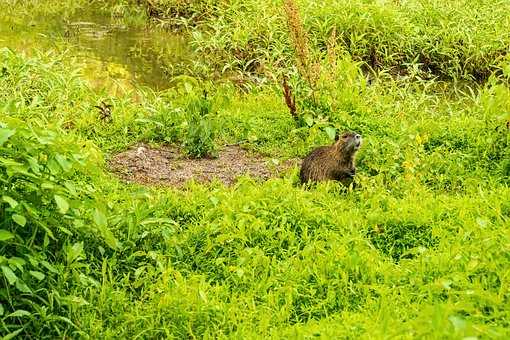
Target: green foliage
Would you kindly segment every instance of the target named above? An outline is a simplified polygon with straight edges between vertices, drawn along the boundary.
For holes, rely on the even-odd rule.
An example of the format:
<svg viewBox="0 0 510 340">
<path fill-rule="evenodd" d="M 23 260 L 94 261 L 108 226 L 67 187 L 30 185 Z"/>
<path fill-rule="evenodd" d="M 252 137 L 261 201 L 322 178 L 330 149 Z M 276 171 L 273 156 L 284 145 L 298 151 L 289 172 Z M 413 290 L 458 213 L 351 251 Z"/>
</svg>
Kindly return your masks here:
<svg viewBox="0 0 510 340">
<path fill-rule="evenodd" d="M 216 151 L 214 143 L 214 127 L 211 119 L 212 111 L 212 103 L 207 97 L 205 90 L 202 97 L 194 96 L 189 100 L 186 109 L 188 119 L 186 128 L 188 128 L 183 141 L 184 148 L 188 155 L 197 158 L 207 156 L 214 156 Z"/>
<path fill-rule="evenodd" d="M 415 256 L 415 253 L 437 245 L 437 240 L 432 235 L 432 229 L 428 226 L 418 226 L 412 223 L 387 223 L 381 226 L 376 225 L 375 229 L 371 230 L 367 233 L 371 241 L 375 247 L 398 262 L 402 258 L 409 258 Z"/>
<path fill-rule="evenodd" d="M 84 239 L 96 239 L 95 233 L 103 236 L 106 243 L 112 245 L 113 236 L 105 226 L 91 226 L 88 208 L 94 204 L 92 199 L 93 187 L 86 184 L 92 174 L 89 169 L 97 166 L 101 157 L 98 151 L 86 143 L 79 143 L 74 139 L 63 136 L 55 131 L 46 131 L 42 127 L 30 126 L 17 119 L 3 118 L 0 124 L 0 189 L 1 193 L 0 236 L 2 253 L 0 264 L 2 270 L 0 292 L 2 303 L 2 314 L 1 329 L 10 334 L 43 334 L 50 329 L 75 327 L 73 322 L 66 317 L 65 309 L 58 288 L 67 271 L 71 274 L 82 256 Z M 11 111 L 3 111 L 4 115 L 16 114 Z"/>
<path fill-rule="evenodd" d="M 309 37 L 313 55 L 323 55 L 329 53 L 332 47 L 340 54 L 348 53 L 354 60 L 362 62 L 365 69 L 420 79 L 438 77 L 451 80 L 465 79 L 485 82 L 494 71 L 503 76 L 506 46 L 509 42 L 506 29 L 510 22 L 508 3 L 500 1 L 495 2 L 458 0 L 441 3 L 434 1 L 420 1 L 370 2 L 360 1 L 332 1 L 324 2 L 294 1 L 300 10 Z M 167 0 L 163 1 L 143 1 L 144 5 L 153 16 L 157 24 L 191 31 L 193 47 L 208 57 L 203 61 L 221 72 L 229 74 L 238 70 L 256 79 L 261 76 L 271 78 L 277 73 L 293 64 L 294 60 L 281 1 L 188 1 Z"/>
<path fill-rule="evenodd" d="M 90 88 L 76 59 L 58 51 L 23 53 L 2 48 L 0 59 L 0 336 L 42 338 L 422 338 L 509 338 L 510 198 L 510 132 L 506 126 L 510 113 L 507 80 L 497 72 L 487 79 L 486 73 L 498 69 L 500 47 L 506 43 L 507 4 L 502 2 L 403 2 L 321 2 L 297 1 L 309 36 L 311 56 L 318 59 L 317 82 L 312 89 L 296 71 L 280 1 L 168 1 L 142 2 L 163 25 L 188 29 L 195 50 L 207 53 L 195 66 L 210 73 L 223 70 L 228 81 L 249 74 L 254 82 L 239 86 L 223 82 L 204 83 L 186 75 L 174 80 L 175 87 L 161 92 L 141 88 L 114 95 Z M 213 154 L 217 144 L 242 142 L 248 148 L 280 161 L 302 157 L 315 147 L 330 143 L 335 131 L 353 130 L 362 134 L 365 142 L 359 153 L 355 190 L 346 190 L 335 183 L 321 183 L 309 190 L 296 185 L 298 168 L 291 168 L 280 177 L 263 182 L 243 176 L 230 188 L 216 182 L 206 185 L 189 183 L 182 190 L 126 184 L 110 175 L 102 159 L 137 142 L 180 143 L 191 156 L 200 157 Z M 278 78 L 284 73 L 296 93 L 302 121 L 297 128 L 283 101 L 280 86 L 263 81 Z M 114 1 L 111 13 L 122 15 L 138 13 L 132 1 Z M 102 122 L 94 106 L 104 100 L 112 105 L 112 120 Z M 441 81 L 430 76 L 487 80 L 484 84 Z M 53 5 L 40 13 L 63 13 L 71 4 Z M 204 86 L 209 92 L 207 97 L 195 90 Z M 366 74 L 367 65 L 380 72 Z M 335 26 L 336 44 L 330 39 Z"/>
</svg>

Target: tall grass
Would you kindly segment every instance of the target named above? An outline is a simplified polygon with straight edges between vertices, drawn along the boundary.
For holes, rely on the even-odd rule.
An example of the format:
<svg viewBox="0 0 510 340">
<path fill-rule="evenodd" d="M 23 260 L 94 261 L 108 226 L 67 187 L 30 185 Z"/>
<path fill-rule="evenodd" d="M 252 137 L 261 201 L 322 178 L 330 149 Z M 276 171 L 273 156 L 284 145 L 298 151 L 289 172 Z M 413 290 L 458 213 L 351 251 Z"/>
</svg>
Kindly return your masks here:
<svg viewBox="0 0 510 340">
<path fill-rule="evenodd" d="M 207 60 L 219 71 L 239 70 L 247 75 L 262 75 L 270 78 L 275 67 L 288 66 L 293 60 L 290 45 L 303 47 L 297 50 L 300 68 L 305 67 L 306 45 L 314 51 L 326 51 L 332 32 L 336 32 L 336 42 L 344 53 L 348 53 L 354 60 L 362 62 L 365 68 L 398 76 L 409 76 L 423 78 L 440 78 L 448 80 L 474 80 L 484 83 L 493 72 L 501 75 L 507 56 L 507 47 L 509 40 L 506 28 L 510 22 L 507 2 L 465 1 L 461 0 L 445 2 L 412 0 L 404 2 L 324 1 L 312 3 L 308 1 L 249 1 L 215 2 L 213 6 L 209 1 L 194 1 L 187 5 L 187 13 L 178 10 L 180 1 L 152 2 L 159 12 L 165 12 L 165 19 L 157 15 L 156 24 L 186 22 L 181 27 L 190 32 L 195 49 L 218 57 Z M 288 18 L 296 18 L 290 26 L 309 34 L 310 41 L 305 43 L 304 36 L 291 34 L 291 45 L 287 33 Z M 303 29 L 296 26 L 299 7 L 302 11 Z"/>
</svg>

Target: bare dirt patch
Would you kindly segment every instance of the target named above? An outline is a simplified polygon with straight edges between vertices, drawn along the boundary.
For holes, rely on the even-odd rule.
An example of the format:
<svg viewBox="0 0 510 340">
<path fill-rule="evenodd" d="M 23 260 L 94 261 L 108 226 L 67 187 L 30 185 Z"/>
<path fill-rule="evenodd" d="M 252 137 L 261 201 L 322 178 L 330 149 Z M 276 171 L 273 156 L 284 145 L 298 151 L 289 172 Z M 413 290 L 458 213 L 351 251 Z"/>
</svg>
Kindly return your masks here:
<svg viewBox="0 0 510 340">
<path fill-rule="evenodd" d="M 221 150 L 217 158 L 210 158 L 192 159 L 186 156 L 176 146 L 165 146 L 158 148 L 153 148 L 145 144 L 139 144 L 115 156 L 109 164 L 112 171 L 126 181 L 147 184 L 159 184 L 180 187 L 192 179 L 198 182 L 207 183 L 217 179 L 227 185 L 232 185 L 239 176 L 246 175 L 264 180 L 277 175 L 282 171 L 296 164 L 296 161 L 288 161 L 277 166 L 269 159 L 252 155 L 238 146 L 228 146 Z"/>
</svg>

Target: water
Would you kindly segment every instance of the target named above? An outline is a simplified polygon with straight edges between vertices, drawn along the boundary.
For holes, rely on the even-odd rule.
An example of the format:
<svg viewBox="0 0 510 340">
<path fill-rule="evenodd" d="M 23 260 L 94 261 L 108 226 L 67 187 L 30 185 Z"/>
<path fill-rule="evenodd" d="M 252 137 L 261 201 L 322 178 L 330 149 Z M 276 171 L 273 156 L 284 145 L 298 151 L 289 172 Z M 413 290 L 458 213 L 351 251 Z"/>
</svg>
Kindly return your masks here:
<svg viewBox="0 0 510 340">
<path fill-rule="evenodd" d="M 8 16 L 0 17 L 0 45 L 28 52 L 34 48 L 42 50 L 50 49 L 67 50 L 74 55 L 83 63 L 86 77 L 90 79 L 92 86 L 103 86 L 107 83 L 105 79 L 113 79 L 121 83 L 135 85 L 144 85 L 160 91 L 171 86 L 171 79 L 175 76 L 181 74 L 192 58 L 191 51 L 184 37 L 157 28 L 138 26 L 127 26 L 120 20 L 113 18 L 101 11 L 89 8 L 74 15 L 68 19 L 52 17 L 25 19 Z"/>
</svg>

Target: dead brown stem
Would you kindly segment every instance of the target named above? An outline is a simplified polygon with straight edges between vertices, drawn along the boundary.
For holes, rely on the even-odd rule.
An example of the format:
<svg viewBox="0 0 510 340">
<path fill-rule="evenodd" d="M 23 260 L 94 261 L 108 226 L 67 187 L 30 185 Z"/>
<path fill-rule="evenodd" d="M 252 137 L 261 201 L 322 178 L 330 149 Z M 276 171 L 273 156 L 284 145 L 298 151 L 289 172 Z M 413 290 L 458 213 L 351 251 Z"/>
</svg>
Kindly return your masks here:
<svg viewBox="0 0 510 340">
<path fill-rule="evenodd" d="M 296 121 L 298 120 L 297 110 L 295 102 L 295 98 L 292 93 L 292 91 L 289 86 L 287 82 L 287 78 L 285 76 L 282 83 L 285 102 L 291 114 Z"/>
<path fill-rule="evenodd" d="M 293 0 L 284 0 L 284 7 L 290 36 L 296 55 L 297 66 L 300 73 L 305 79 L 314 93 L 316 87 L 316 83 L 318 79 L 318 73 L 317 71 L 318 63 L 314 63 L 310 54 L 308 43 L 308 37 L 303 25 L 296 2 Z"/>
</svg>

